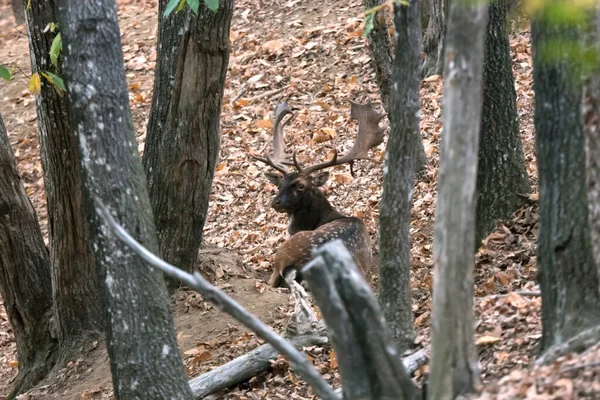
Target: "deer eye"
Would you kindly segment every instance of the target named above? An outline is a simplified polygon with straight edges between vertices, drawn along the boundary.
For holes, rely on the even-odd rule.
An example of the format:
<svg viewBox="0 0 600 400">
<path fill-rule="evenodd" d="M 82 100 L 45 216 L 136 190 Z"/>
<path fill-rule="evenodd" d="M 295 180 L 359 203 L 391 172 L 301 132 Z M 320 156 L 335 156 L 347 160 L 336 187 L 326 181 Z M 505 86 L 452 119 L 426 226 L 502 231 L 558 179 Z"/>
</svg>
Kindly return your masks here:
<svg viewBox="0 0 600 400">
<path fill-rule="evenodd" d="M 305 189 L 305 185 L 301 183 L 300 183 L 296 185 L 296 189 L 300 191 L 303 191 Z"/>
</svg>

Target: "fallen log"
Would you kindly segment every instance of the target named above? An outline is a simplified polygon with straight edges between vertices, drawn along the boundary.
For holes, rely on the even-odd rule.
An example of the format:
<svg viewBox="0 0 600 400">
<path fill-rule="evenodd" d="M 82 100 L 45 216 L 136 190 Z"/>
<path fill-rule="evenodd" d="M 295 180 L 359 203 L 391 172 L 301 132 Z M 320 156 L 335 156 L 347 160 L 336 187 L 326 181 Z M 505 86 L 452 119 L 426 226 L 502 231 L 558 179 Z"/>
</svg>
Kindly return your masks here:
<svg viewBox="0 0 600 400">
<path fill-rule="evenodd" d="M 271 368 L 271 361 L 276 359 L 280 353 L 279 351 L 269 344 L 264 344 L 249 352 L 221 366 L 190 380 L 190 384 L 194 398 L 199 399 L 221 390 L 226 389 L 245 381 Z M 290 343 L 300 350 L 304 347 L 319 345 L 323 345 L 329 342 L 326 335 L 316 333 L 312 335 L 304 335 L 292 338 L 287 338 Z"/>
</svg>

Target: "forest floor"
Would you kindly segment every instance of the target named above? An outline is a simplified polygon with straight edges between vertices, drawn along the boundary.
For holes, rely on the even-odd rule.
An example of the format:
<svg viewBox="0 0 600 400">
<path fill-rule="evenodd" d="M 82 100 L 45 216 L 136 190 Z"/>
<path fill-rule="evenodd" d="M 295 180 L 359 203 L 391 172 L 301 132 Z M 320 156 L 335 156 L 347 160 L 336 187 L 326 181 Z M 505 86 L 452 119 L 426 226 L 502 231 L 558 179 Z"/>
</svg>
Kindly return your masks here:
<svg viewBox="0 0 600 400">
<path fill-rule="evenodd" d="M 359 0 L 324 2 L 313 0 L 237 0 L 231 31 L 232 50 L 222 112 L 222 145 L 205 232 L 205 247 L 201 253 L 203 272 L 257 316 L 277 329 L 282 329 L 290 312 L 287 291 L 269 289 L 265 283 L 275 251 L 286 235 L 287 218 L 270 209 L 269 200 L 276 190 L 262 175 L 266 168 L 248 157 L 249 152 L 262 153 L 269 140 L 273 108 L 278 99 L 285 96 L 298 115 L 286 130 L 287 143 L 301 150 L 305 161 L 324 156 L 334 148 L 348 150 L 358 126 L 349 117 L 349 100 L 371 99 L 380 104 L 365 38 L 361 38 L 363 3 Z M 533 200 L 486 238 L 476 256 L 475 279 L 477 297 L 475 304 L 476 341 L 484 383 L 479 398 L 564 399 L 599 396 L 600 350 L 597 346 L 583 354 L 564 357 L 548 367 L 534 367 L 541 330 L 539 297 L 518 295 L 515 291 L 536 290 L 537 204 Z M 5 0 L 0 2 L 0 63 L 19 65 L 25 75 L 17 73 L 12 83 L 0 82 L 0 107 L 27 191 L 37 211 L 42 229 L 47 238 L 47 216 L 38 141 L 34 98 L 26 88 L 30 70 L 25 26 L 16 26 Z M 419 345 L 424 346 L 430 342 L 433 228 L 441 125 L 442 80 L 437 76 L 422 81 L 422 138 L 430 162 L 414 193 L 411 232 L 413 310 Z M 226 362 L 257 346 L 261 341 L 190 290 L 182 290 L 173 295 L 176 329 L 188 376 L 196 376 Z M 130 101 L 140 153 L 143 147 L 152 92 L 157 16 L 155 1 L 120 1 L 119 12 Z M 23 399 L 96 399 L 112 397 L 108 360 L 103 343 L 95 343 L 78 357 L 58 368 Z M 340 211 L 365 219 L 377 254 L 378 215 L 382 184 L 383 145 L 372 154 L 380 162 L 360 162 L 354 179 L 346 166 L 334 169 L 324 192 Z M 511 44 L 521 132 L 534 194 L 537 175 L 534 152 L 532 71 L 528 24 L 512 25 Z M 278 360 L 276 368 L 217 396 L 226 399 L 311 399 L 310 389 L 288 369 L 285 360 Z M 17 371 L 16 348 L 5 310 L 0 301 L 0 399 L 6 394 Z M 314 347 L 307 350 L 314 364 L 332 384 L 339 385 L 339 376 L 328 348 Z M 426 364 L 413 375 L 419 384 L 429 368 Z M 376 274 L 370 275 L 372 285 L 377 286 Z M 280 94 L 268 95 L 273 89 L 281 89 Z"/>
</svg>

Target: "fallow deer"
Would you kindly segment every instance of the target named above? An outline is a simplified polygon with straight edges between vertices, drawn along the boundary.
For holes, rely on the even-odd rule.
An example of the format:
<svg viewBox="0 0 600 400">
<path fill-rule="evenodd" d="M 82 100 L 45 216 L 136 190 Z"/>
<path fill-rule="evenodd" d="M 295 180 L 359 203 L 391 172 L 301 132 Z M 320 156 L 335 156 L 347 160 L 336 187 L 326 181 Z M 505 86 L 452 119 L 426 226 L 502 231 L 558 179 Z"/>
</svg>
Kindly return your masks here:
<svg viewBox="0 0 600 400">
<path fill-rule="evenodd" d="M 319 188 L 325 184 L 330 173 L 322 170 L 341 164 L 350 163 L 352 175 L 353 161 L 361 159 L 368 159 L 368 151 L 383 142 L 384 128 L 380 128 L 378 124 L 385 115 L 376 112 L 371 103 L 363 104 L 351 102 L 351 117 L 359 121 L 358 133 L 353 148 L 344 156 L 339 159 L 336 149 L 331 160 L 302 168 L 297 159 L 297 151 L 293 151 L 292 162 L 286 160 L 283 129 L 294 116 L 287 103 L 283 102 L 276 106 L 273 134 L 273 156 L 266 150 L 265 157 L 251 156 L 279 171 L 282 175 L 270 172 L 264 173 L 269 181 L 278 186 L 278 192 L 271 202 L 271 206 L 278 212 L 287 213 L 289 217 L 288 231 L 291 236 L 278 248 L 275 258 L 274 269 L 268 283 L 274 287 L 286 286 L 284 277 L 291 270 L 296 270 L 296 280 L 301 283 L 302 277 L 299 270 L 311 259 L 311 250 L 331 240 L 341 239 L 350 252 L 362 272 L 367 273 L 373 261 L 369 236 L 365 224 L 358 218 L 344 215 L 333 208 L 324 194 Z M 296 171 L 290 170 L 286 166 L 294 166 Z M 291 117 L 284 122 L 285 117 L 291 113 Z"/>
</svg>

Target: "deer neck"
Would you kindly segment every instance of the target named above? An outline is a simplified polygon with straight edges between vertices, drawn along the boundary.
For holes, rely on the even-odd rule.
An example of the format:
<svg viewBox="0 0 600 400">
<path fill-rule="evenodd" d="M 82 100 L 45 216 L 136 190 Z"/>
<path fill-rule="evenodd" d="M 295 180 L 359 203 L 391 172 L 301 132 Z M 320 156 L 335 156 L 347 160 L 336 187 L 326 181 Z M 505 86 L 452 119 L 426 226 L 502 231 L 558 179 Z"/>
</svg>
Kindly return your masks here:
<svg viewBox="0 0 600 400">
<path fill-rule="evenodd" d="M 334 209 L 325 196 L 325 195 L 319 192 L 317 196 L 313 197 L 307 207 L 301 209 L 290 214 L 290 218 L 288 226 L 288 231 L 290 235 L 294 234 L 301 231 L 308 231 L 317 229 L 320 226 L 337 219 L 344 218 L 345 216 Z"/>
</svg>

